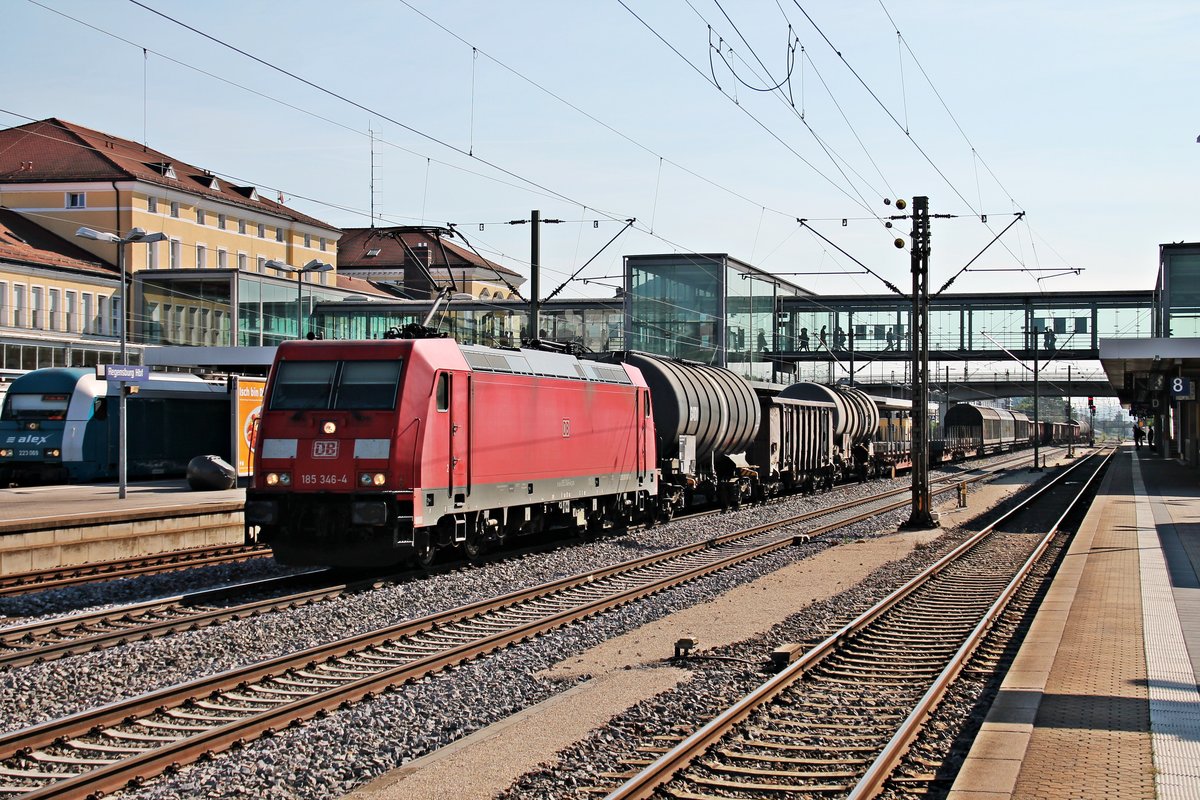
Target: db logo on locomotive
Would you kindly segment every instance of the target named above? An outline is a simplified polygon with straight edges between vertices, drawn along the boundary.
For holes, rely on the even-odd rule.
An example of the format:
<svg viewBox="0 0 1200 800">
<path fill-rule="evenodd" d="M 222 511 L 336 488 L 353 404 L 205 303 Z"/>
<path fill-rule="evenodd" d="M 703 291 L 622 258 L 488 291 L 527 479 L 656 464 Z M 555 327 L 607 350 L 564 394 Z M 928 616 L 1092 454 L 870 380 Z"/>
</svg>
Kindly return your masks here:
<svg viewBox="0 0 1200 800">
<path fill-rule="evenodd" d="M 337 458 L 339 449 L 339 442 L 336 440 L 314 440 L 312 450 L 312 457 L 327 459 Z"/>
</svg>

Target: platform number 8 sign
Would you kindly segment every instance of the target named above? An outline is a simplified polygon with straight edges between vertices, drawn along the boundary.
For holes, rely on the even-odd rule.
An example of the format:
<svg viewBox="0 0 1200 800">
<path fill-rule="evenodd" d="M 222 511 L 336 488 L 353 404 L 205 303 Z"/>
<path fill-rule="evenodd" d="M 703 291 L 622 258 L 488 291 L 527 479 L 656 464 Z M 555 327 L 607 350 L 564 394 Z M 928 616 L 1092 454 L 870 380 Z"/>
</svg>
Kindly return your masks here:
<svg viewBox="0 0 1200 800">
<path fill-rule="evenodd" d="M 1194 399 L 1194 390 L 1190 379 L 1180 376 L 1176 376 L 1171 379 L 1170 384 L 1170 392 L 1175 399 Z"/>
</svg>

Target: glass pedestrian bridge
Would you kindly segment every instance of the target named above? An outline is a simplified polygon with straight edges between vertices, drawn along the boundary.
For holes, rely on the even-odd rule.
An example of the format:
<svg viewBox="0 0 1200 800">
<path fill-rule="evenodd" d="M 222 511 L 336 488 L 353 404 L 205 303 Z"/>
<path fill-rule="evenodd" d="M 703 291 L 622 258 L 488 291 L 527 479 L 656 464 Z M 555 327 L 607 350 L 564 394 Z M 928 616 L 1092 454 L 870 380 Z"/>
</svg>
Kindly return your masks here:
<svg viewBox="0 0 1200 800">
<path fill-rule="evenodd" d="M 630 349 L 724 366 L 754 381 L 847 383 L 902 393 L 911 380 L 912 299 L 899 295 L 818 295 L 721 253 L 626 256 L 624 288 L 608 299 L 556 299 L 542 305 L 536 337 L 597 352 Z M 1099 339 L 1144 338 L 1155 336 L 1155 291 L 938 294 L 929 299 L 930 379 L 954 401 L 1031 395 L 1034 358 L 1047 390 L 1070 396 L 1115 394 L 1099 362 Z M 531 337 L 528 304 L 519 300 L 455 300 L 440 308 L 432 324 L 463 343 L 506 346 Z M 320 337 L 335 339 L 377 339 L 427 317 L 432 301 L 343 302 L 316 302 L 311 325 Z"/>
</svg>

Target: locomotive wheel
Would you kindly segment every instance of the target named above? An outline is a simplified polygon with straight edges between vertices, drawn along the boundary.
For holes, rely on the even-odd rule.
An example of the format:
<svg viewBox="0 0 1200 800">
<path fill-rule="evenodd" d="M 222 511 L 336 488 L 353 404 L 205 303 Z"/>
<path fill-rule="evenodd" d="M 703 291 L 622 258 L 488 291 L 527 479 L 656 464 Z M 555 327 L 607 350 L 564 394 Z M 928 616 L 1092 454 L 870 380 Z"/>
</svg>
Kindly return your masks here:
<svg viewBox="0 0 1200 800">
<path fill-rule="evenodd" d="M 437 551 L 428 532 L 418 532 L 415 537 L 414 546 L 414 559 L 419 566 L 425 569 L 431 568 L 436 559 Z"/>
<path fill-rule="evenodd" d="M 485 538 L 487 533 L 487 516 L 482 511 L 472 515 L 465 540 L 462 545 L 463 552 L 470 561 L 475 562 L 480 561 L 487 551 Z"/>
</svg>

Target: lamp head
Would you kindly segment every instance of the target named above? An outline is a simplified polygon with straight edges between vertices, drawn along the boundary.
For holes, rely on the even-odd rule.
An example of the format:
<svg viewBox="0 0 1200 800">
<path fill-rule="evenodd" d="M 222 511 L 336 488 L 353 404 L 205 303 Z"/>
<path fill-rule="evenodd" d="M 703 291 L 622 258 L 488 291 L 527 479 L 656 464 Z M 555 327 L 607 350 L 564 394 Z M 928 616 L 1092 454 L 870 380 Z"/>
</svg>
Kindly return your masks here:
<svg viewBox="0 0 1200 800">
<path fill-rule="evenodd" d="M 289 272 L 295 272 L 299 270 L 284 262 L 274 259 L 269 259 L 264 262 L 264 266 L 268 268 Z"/>
<path fill-rule="evenodd" d="M 87 227 L 80 227 L 76 232 L 76 236 L 81 238 L 112 243 L 117 243 L 121 238 L 111 233 L 98 231 Z"/>
<path fill-rule="evenodd" d="M 308 272 L 326 272 L 332 270 L 333 266 L 328 263 L 322 262 L 318 259 L 312 259 L 302 267 L 299 271 Z"/>
</svg>

